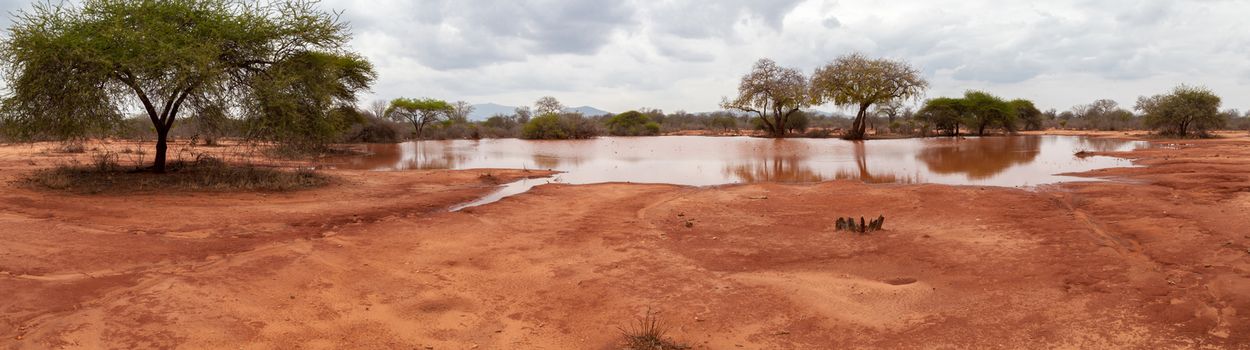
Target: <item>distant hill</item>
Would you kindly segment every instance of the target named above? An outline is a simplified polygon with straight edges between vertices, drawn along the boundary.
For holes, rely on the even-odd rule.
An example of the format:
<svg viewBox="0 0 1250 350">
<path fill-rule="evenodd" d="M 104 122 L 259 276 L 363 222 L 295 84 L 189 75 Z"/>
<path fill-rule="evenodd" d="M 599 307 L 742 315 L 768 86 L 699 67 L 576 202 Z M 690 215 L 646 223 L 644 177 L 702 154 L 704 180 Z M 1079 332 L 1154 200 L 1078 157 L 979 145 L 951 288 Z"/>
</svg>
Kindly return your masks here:
<svg viewBox="0 0 1250 350">
<path fill-rule="evenodd" d="M 579 106 L 581 107 L 565 108 L 564 111 L 567 112 L 576 112 L 586 116 L 597 116 L 601 115 L 612 114 L 611 112 L 605 111 L 594 107 L 588 106 Z"/>
<path fill-rule="evenodd" d="M 515 107 L 502 105 L 491 103 L 486 103 L 484 104 L 479 104 L 471 105 L 474 107 L 474 111 L 469 115 L 469 119 L 475 121 L 481 121 L 497 114 L 509 115 L 513 114 Z"/>
<path fill-rule="evenodd" d="M 474 110 L 469 116 L 469 119 L 473 121 L 481 121 L 498 114 L 511 115 L 517 107 L 497 104 L 493 103 L 485 103 L 481 104 L 473 104 Z M 565 112 L 577 112 L 587 116 L 594 116 L 608 114 L 612 113 L 590 106 L 579 106 L 581 107 L 565 108 Z"/>
</svg>

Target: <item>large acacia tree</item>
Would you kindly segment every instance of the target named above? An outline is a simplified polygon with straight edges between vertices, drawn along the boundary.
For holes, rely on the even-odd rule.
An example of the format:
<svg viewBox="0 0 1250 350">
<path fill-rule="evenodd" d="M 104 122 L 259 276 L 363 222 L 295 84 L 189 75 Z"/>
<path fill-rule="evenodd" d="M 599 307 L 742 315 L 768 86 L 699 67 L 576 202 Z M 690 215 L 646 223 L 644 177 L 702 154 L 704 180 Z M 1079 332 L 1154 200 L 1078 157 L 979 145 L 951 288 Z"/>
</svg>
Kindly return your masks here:
<svg viewBox="0 0 1250 350">
<path fill-rule="evenodd" d="M 1148 127 L 1160 131 L 1164 134 L 1186 137 L 1191 131 L 1195 131 L 1202 136 L 1206 131 L 1224 126 L 1226 119 L 1218 112 L 1222 99 L 1207 88 L 1182 85 L 1173 89 L 1170 93 L 1139 98 L 1135 108 L 1145 114 L 1145 121 Z"/>
<path fill-rule="evenodd" d="M 447 117 L 454 111 L 455 107 L 451 104 L 445 101 L 431 98 L 397 98 L 392 101 L 385 114 L 394 120 L 402 122 L 407 122 L 413 125 L 416 138 L 421 139 L 426 126 Z"/>
<path fill-rule="evenodd" d="M 35 3 L 32 9 L 18 12 L 8 35 L 0 45 L 4 77 L 11 91 L 4 101 L 3 126 L 8 133 L 24 139 L 81 137 L 106 130 L 127 112 L 139 110 L 151 120 L 157 137 L 153 172 L 165 171 L 168 132 L 184 110 L 197 114 L 223 110 L 243 112 L 256 136 L 280 139 L 320 138 L 336 125 L 334 120 L 376 76 L 370 63 L 345 48 L 350 38 L 348 27 L 335 13 L 322 12 L 314 0 L 84 0 L 77 6 L 64 3 Z"/>
<path fill-rule="evenodd" d="M 978 135 L 984 136 L 987 128 L 996 125 L 1009 132 L 1014 132 L 1016 123 L 1016 111 L 1010 103 L 999 97 L 983 91 L 967 91 L 962 101 L 969 125 L 976 128 Z"/>
<path fill-rule="evenodd" d="M 762 123 L 763 128 L 773 137 L 784 137 L 787 131 L 787 120 L 804 107 L 811 105 L 806 77 L 799 70 L 780 66 L 773 60 L 765 58 L 756 62 L 751 72 L 742 77 L 739 87 L 739 96 L 732 100 L 723 99 L 722 108 L 742 111 L 755 114 Z"/>
<path fill-rule="evenodd" d="M 924 106 L 916 113 L 916 117 L 939 131 L 951 136 L 958 136 L 960 131 L 961 125 L 965 124 L 966 107 L 961 99 L 940 97 L 931 99 L 925 102 Z"/>
<path fill-rule="evenodd" d="M 866 117 L 871 106 L 898 100 L 920 98 L 928 86 L 928 82 L 921 77 L 921 72 L 905 62 L 887 59 L 871 59 L 858 53 L 840 57 L 815 71 L 811 81 L 812 94 L 816 103 L 831 102 L 838 106 L 859 108 L 851 129 L 846 135 L 847 139 L 864 139 L 866 135 Z"/>
</svg>

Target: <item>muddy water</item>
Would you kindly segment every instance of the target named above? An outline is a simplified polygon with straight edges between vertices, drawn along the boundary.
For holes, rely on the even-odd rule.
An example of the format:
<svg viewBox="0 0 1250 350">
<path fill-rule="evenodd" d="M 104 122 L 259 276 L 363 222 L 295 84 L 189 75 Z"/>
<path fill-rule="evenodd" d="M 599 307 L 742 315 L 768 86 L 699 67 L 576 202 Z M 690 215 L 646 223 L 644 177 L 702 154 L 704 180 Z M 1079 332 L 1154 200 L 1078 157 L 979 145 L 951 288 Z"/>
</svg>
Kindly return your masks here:
<svg viewBox="0 0 1250 350">
<path fill-rule="evenodd" d="M 1087 179 L 1058 175 L 1102 168 L 1132 166 L 1129 160 L 1102 156 L 1076 157 L 1078 151 L 1124 151 L 1146 146 L 1145 142 L 1062 136 L 1027 136 L 954 139 L 948 138 L 881 140 L 854 142 L 831 139 L 769 139 L 738 137 L 696 137 L 675 136 L 630 138 L 606 137 L 590 140 L 562 141 L 532 141 L 512 139 L 435 141 L 366 145 L 369 155 L 334 160 L 325 165 L 341 168 L 387 171 L 422 169 L 520 168 L 562 170 L 558 182 L 577 184 L 611 182 L 667 183 L 698 186 L 761 181 L 794 182 L 816 182 L 837 179 L 852 179 L 874 182 L 934 183 L 965 185 L 1023 186 Z"/>
<path fill-rule="evenodd" d="M 507 185 L 498 193 L 468 205 L 484 204 L 512 194 L 523 192 L 536 185 L 551 182 L 578 184 L 613 182 L 662 183 L 700 186 L 763 181 L 788 182 L 817 182 L 838 179 L 849 179 L 877 183 L 930 183 L 1019 187 L 1070 181 L 1088 181 L 1092 179 L 1060 175 L 1103 168 L 1133 166 L 1129 160 L 1103 156 L 1077 157 L 1079 151 L 1125 151 L 1147 146 L 1145 142 L 1062 136 L 1015 136 L 1011 137 L 906 139 L 853 142 L 834 139 L 772 139 L 737 137 L 670 136 L 666 137 L 604 137 L 592 140 L 538 141 L 510 139 L 435 141 L 366 145 L 369 155 L 333 160 L 326 166 L 383 171 L 490 168 L 549 169 L 564 172 L 550 179 L 533 179 Z"/>
</svg>

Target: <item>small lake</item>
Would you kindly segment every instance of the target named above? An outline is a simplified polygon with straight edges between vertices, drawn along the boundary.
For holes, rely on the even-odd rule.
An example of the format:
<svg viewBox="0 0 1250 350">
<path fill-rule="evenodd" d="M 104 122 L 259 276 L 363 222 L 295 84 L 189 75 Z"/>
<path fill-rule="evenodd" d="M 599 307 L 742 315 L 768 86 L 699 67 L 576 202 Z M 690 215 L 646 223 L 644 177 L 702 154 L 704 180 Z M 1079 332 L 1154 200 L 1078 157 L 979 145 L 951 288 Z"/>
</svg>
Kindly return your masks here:
<svg viewBox="0 0 1250 350">
<path fill-rule="evenodd" d="M 1148 142 L 1066 136 L 1017 136 L 953 138 L 920 138 L 854 142 L 837 139 L 776 139 L 736 137 L 663 136 L 659 137 L 602 137 L 594 139 L 549 141 L 509 139 L 431 141 L 365 145 L 369 154 L 331 160 L 325 163 L 328 167 L 382 171 L 397 171 L 421 169 L 454 169 L 499 168 L 555 170 L 563 172 L 551 178 L 522 181 L 505 186 L 492 201 L 549 182 L 580 184 L 613 182 L 656 183 L 702 186 L 765 181 L 809 183 L 840 179 L 857 180 L 874 183 L 927 183 L 1021 187 L 1069 181 L 1091 181 L 1095 179 L 1059 175 L 1105 168 L 1133 166 L 1130 160 L 1103 156 L 1077 157 L 1079 151 L 1127 151 L 1148 146 Z"/>
</svg>

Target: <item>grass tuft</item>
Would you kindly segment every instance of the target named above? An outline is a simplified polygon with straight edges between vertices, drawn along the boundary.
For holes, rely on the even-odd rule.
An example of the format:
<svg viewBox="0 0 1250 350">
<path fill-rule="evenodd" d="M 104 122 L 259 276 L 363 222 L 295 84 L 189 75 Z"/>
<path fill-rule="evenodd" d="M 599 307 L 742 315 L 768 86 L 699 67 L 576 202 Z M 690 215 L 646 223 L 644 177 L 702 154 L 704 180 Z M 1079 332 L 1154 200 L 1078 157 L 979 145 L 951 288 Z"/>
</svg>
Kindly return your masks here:
<svg viewBox="0 0 1250 350">
<path fill-rule="evenodd" d="M 620 327 L 618 328 L 622 335 L 623 350 L 679 350 L 690 349 L 690 346 L 675 342 L 667 336 L 668 327 L 649 309 L 642 319 L 638 319 L 636 323 L 626 327 Z"/>
<path fill-rule="evenodd" d="M 119 165 L 117 153 L 105 152 L 92 155 L 91 164 L 75 163 L 36 171 L 22 181 L 34 188 L 57 190 L 85 194 L 182 191 L 189 192 L 283 192 L 321 187 L 330 183 L 331 178 L 309 169 L 302 169 L 293 171 L 250 165 L 231 165 L 217 158 L 202 155 L 191 161 L 173 161 L 167 164 L 167 173 L 160 174 Z"/>
</svg>

